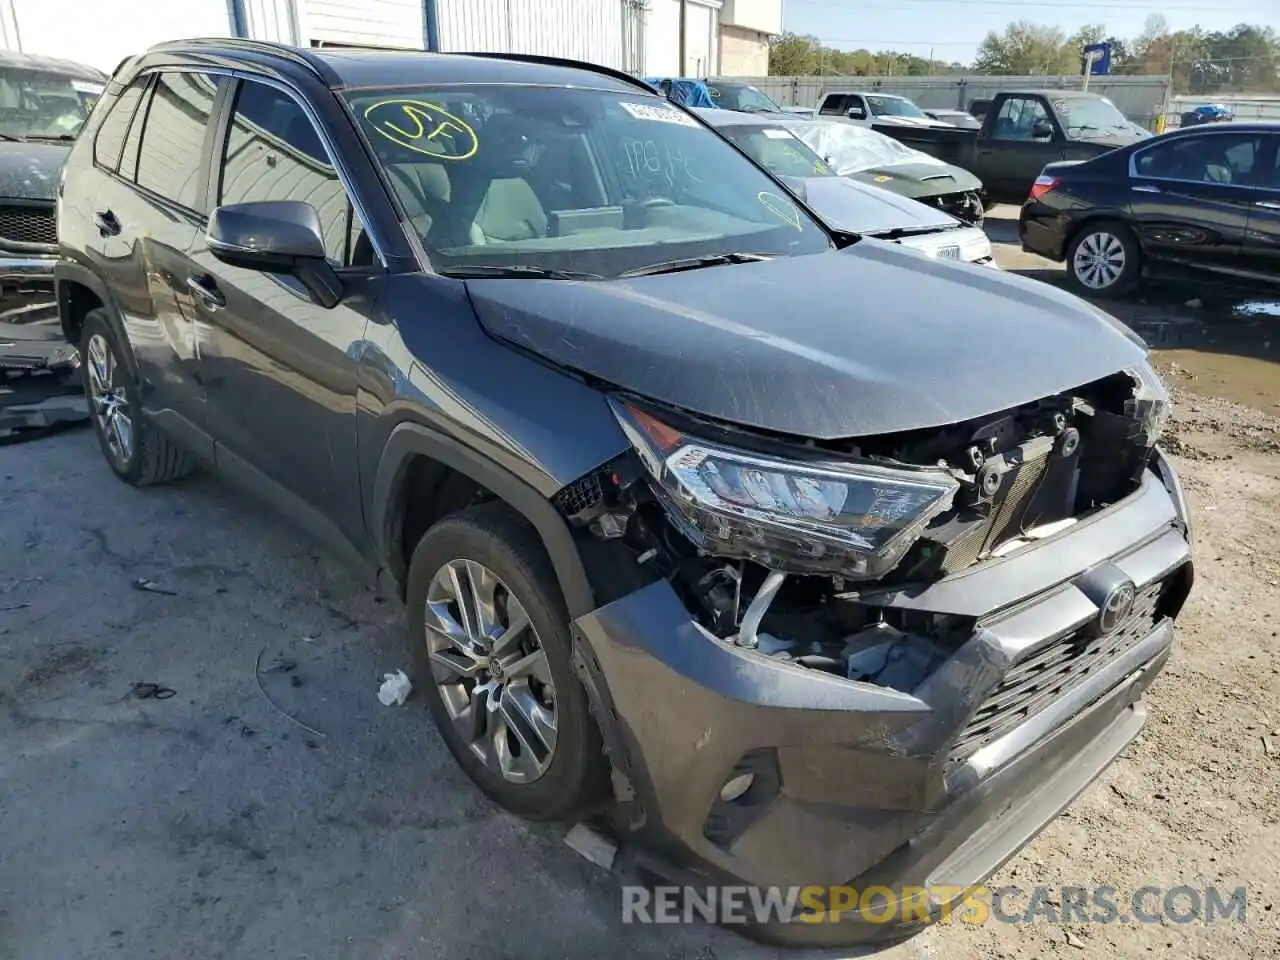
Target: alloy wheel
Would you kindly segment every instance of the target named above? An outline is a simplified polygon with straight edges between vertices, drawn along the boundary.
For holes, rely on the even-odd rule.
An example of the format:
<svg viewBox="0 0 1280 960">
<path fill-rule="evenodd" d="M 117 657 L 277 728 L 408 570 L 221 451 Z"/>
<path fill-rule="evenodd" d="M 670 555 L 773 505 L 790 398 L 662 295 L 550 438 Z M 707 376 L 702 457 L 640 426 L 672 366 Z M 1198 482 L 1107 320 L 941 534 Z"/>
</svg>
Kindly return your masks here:
<svg viewBox="0 0 1280 960">
<path fill-rule="evenodd" d="M 1116 284 L 1124 273 L 1127 257 L 1123 242 L 1114 234 L 1104 231 L 1087 234 L 1077 246 L 1073 257 L 1072 268 L 1076 276 L 1083 285 L 1093 290 L 1104 290 Z"/>
<path fill-rule="evenodd" d="M 101 334 L 95 334 L 89 339 L 87 363 L 91 413 L 112 457 L 118 468 L 125 469 L 133 456 L 134 444 L 134 426 L 129 411 L 128 389 L 126 384 L 127 374 L 121 370 L 108 341 Z"/>
<path fill-rule="evenodd" d="M 555 694 L 546 653 L 522 603 L 493 571 L 476 561 L 457 559 L 444 564 L 434 575 L 428 589 L 425 609 L 426 636 L 433 677 L 453 725 L 470 750 L 487 766 L 512 783 L 530 783 L 540 778 L 550 766 L 556 743 L 557 721 Z"/>
</svg>

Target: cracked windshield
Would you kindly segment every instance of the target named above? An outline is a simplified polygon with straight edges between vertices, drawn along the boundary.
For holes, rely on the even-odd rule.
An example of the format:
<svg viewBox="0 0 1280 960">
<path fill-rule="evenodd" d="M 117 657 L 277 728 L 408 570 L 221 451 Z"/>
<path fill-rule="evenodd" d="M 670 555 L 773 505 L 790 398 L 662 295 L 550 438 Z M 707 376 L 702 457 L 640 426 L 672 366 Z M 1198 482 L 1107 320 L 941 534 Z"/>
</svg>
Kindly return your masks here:
<svg viewBox="0 0 1280 960">
<path fill-rule="evenodd" d="M 685 258 L 758 258 L 816 253 L 831 248 L 827 234 L 785 192 L 719 136 L 659 99 L 610 91 L 485 86 L 476 88 L 361 90 L 348 94 L 350 105 L 433 263 L 441 270 L 482 268 L 573 272 L 575 278 L 612 277 Z"/>
</svg>

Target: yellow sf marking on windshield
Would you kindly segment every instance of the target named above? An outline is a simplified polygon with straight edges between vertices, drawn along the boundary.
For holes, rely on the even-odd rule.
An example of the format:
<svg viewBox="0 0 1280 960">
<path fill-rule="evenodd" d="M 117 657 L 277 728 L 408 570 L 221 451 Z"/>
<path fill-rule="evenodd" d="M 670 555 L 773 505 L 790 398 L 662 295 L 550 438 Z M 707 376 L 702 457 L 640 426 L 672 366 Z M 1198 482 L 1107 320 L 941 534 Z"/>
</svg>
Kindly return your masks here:
<svg viewBox="0 0 1280 960">
<path fill-rule="evenodd" d="M 758 200 L 764 207 L 797 230 L 802 232 L 802 225 L 799 211 L 795 206 L 776 194 L 761 191 L 758 195 Z"/>
<path fill-rule="evenodd" d="M 364 116 L 371 128 L 384 138 L 404 148 L 441 160 L 466 160 L 478 153 L 478 139 L 474 131 L 465 121 L 432 103 L 405 99 L 393 99 L 376 102 L 365 109 Z"/>
</svg>

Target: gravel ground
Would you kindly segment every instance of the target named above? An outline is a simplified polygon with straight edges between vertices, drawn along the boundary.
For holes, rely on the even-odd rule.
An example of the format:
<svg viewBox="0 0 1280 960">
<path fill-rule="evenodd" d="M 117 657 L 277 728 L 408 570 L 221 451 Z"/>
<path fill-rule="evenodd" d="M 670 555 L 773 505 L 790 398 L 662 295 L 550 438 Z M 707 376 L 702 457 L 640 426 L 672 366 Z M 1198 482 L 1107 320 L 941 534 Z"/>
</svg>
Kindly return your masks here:
<svg viewBox="0 0 1280 960">
<path fill-rule="evenodd" d="M 777 955 L 727 932 L 703 926 L 641 927 L 621 924 L 618 881 L 563 847 L 563 827 L 527 824 L 495 810 L 459 773 L 420 709 L 381 707 L 374 696 L 381 673 L 405 663 L 400 615 L 292 530 L 207 477 L 143 493 L 114 481 L 87 430 L 0 449 L 0 959 L 81 960 L 103 957 L 261 958 L 538 957 L 751 958 Z M 1171 442 L 1195 512 L 1199 576 L 1173 662 L 1151 690 L 1149 726 L 1111 769 L 994 880 L 996 884 L 1114 886 L 1124 895 L 1146 884 L 1248 886 L 1247 922 L 1175 925 L 947 925 L 877 954 L 885 960 L 1074 957 L 1280 958 L 1280 489 L 1280 366 L 1252 408 L 1215 398 L 1193 363 L 1214 351 L 1190 349 L 1164 364 L 1181 393 Z M 1009 267 L 1048 272 L 1044 265 L 997 244 L 997 255 Z M 171 700 L 139 699 L 130 692 L 141 681 L 176 690 Z"/>
</svg>

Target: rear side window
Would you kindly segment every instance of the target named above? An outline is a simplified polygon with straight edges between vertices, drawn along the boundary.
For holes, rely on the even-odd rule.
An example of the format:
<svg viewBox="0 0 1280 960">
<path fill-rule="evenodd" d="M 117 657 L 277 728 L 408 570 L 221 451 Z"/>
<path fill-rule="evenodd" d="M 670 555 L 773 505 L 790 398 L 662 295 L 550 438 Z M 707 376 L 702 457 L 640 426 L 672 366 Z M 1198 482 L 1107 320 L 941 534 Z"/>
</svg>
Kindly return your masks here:
<svg viewBox="0 0 1280 960">
<path fill-rule="evenodd" d="M 165 198 L 192 209 L 201 207 L 198 192 L 203 145 L 217 90 L 218 77 L 199 73 L 166 73 L 158 78 L 147 111 L 137 168 L 137 183 Z"/>
<path fill-rule="evenodd" d="M 1263 151 L 1264 138 L 1259 134 L 1208 133 L 1200 136 L 1183 137 L 1161 142 L 1135 155 L 1133 163 L 1138 176 L 1153 178 L 1223 184 L 1252 185 L 1254 179 L 1255 161 Z"/>
<path fill-rule="evenodd" d="M 114 171 L 118 166 L 122 148 L 129 126 L 132 120 L 146 84 L 146 79 L 139 79 L 121 93 L 112 105 L 99 130 L 94 143 L 94 159 L 96 164 Z"/>
<path fill-rule="evenodd" d="M 348 197 L 318 133 L 305 111 L 291 96 L 273 87 L 247 80 L 240 85 L 222 159 L 219 204 L 275 200 L 297 200 L 311 204 L 318 213 L 328 258 L 340 265 L 346 261 L 348 231 L 351 215 Z"/>
</svg>

